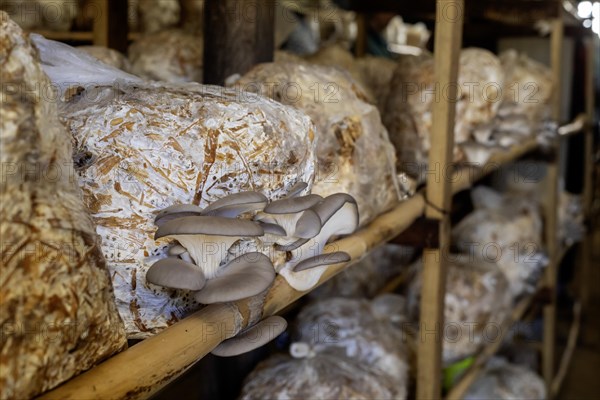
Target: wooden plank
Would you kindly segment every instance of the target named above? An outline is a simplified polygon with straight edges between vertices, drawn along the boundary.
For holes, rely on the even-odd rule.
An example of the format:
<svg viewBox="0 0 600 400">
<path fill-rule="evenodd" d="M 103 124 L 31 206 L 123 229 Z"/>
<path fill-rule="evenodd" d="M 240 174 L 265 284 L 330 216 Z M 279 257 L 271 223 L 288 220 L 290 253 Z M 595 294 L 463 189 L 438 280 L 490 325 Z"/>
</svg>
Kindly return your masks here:
<svg viewBox="0 0 600 400">
<path fill-rule="evenodd" d="M 584 219 L 587 220 L 591 217 L 592 204 L 594 192 L 593 174 L 594 164 L 594 139 L 593 135 L 595 99 L 594 96 L 594 57 L 595 51 L 594 40 L 591 36 L 585 39 L 586 55 L 585 103 L 588 122 L 584 130 L 585 137 L 584 150 L 584 155 L 583 204 Z M 588 310 L 592 281 L 592 232 L 587 232 L 584 237 L 580 251 L 580 261 L 581 263 L 579 293 L 583 309 Z M 588 230 L 592 227 L 588 225 Z"/>
<path fill-rule="evenodd" d="M 536 138 L 531 138 L 518 145 L 513 146 L 506 150 L 493 154 L 487 162 L 482 166 L 465 166 L 458 169 L 452 176 L 452 192 L 455 194 L 463 190 L 469 189 L 474 183 L 498 169 L 504 165 L 508 164 L 539 148 L 539 145 Z"/>
<path fill-rule="evenodd" d="M 107 47 L 126 53 L 128 45 L 127 36 L 128 28 L 127 1 L 92 0 L 92 5 L 97 9 L 93 19 L 93 44 Z"/>
<path fill-rule="evenodd" d="M 530 307 L 542 285 L 540 284 L 534 293 L 521 299 L 515 306 L 511 314 L 501 324 L 499 337 L 492 341 L 478 354 L 473 363 L 456 384 L 452 388 L 445 398 L 449 400 L 455 400 L 462 399 L 469 388 L 481 374 L 485 370 L 485 366 L 488 360 L 498 351 L 510 329 L 514 323 L 522 319 L 525 313 Z"/>
<path fill-rule="evenodd" d="M 364 13 L 358 13 L 356 17 L 357 29 L 357 36 L 355 46 L 355 57 L 362 57 L 366 54 L 367 48 L 367 26 L 366 17 Z"/>
<path fill-rule="evenodd" d="M 431 132 L 431 147 L 429 153 L 429 169 L 437 172 L 428 175 L 426 194 L 428 202 L 425 212 L 427 218 L 439 220 L 439 246 L 435 248 L 425 248 L 423 254 L 423 283 L 421 299 L 420 330 L 427 333 L 422 335 L 418 345 L 417 370 L 417 399 L 433 399 L 441 397 L 441 372 L 442 336 L 444 319 L 443 315 L 445 292 L 447 261 L 444 256 L 444 249 L 448 250 L 450 243 L 450 223 L 448 215 L 444 210 L 449 210 L 451 202 L 451 183 L 441 174 L 451 165 L 454 142 L 455 102 L 457 91 L 458 62 L 462 38 L 464 0 L 439 0 L 437 4 L 437 11 L 434 47 L 435 79 L 437 90 L 441 91 L 440 101 L 434 102 L 432 110 L 433 122 Z"/>
<path fill-rule="evenodd" d="M 65 41 L 90 42 L 92 42 L 94 38 L 93 32 L 89 31 L 63 31 L 39 30 L 35 30 L 31 32 L 41 35 L 50 40 Z"/>
<path fill-rule="evenodd" d="M 207 306 L 170 327 L 154 337 L 145 340 L 42 396 L 41 399 L 105 399 L 109 398 L 130 399 L 148 398 L 184 372 L 193 364 L 211 351 L 223 340 L 233 336 L 247 325 L 265 317 L 276 314 L 308 292 L 299 292 L 293 289 L 279 276 L 265 296 L 259 296 L 234 303 Z M 422 196 L 418 195 L 401 203 L 394 209 L 376 218 L 371 224 L 352 235 L 337 241 L 327 246 L 326 251 L 344 251 L 351 255 L 352 261 L 348 263 L 329 266 L 321 278 L 319 285 L 326 281 L 363 256 L 371 249 L 389 240 L 412 224 L 423 212 L 425 204 Z"/>
<path fill-rule="evenodd" d="M 544 276 L 546 285 L 550 289 L 551 297 L 548 305 L 544 307 L 543 314 L 544 318 L 543 337 L 542 372 L 549 394 L 554 375 L 555 358 L 556 320 L 556 288 L 559 250 L 557 236 L 558 228 L 557 224 L 558 190 L 559 170 L 560 160 L 557 159 L 548 164 L 547 170 L 548 188 L 545 221 L 545 237 L 549 260 Z M 555 121 L 559 122 L 561 117 L 561 107 L 562 55 L 564 26 L 561 19 L 552 20 L 552 29 L 550 41 L 551 47 L 551 65 L 554 84 L 552 116 Z M 560 157 L 560 151 L 557 151 L 558 157 Z"/>
<path fill-rule="evenodd" d="M 581 302 L 576 302 L 573 307 L 573 321 L 570 328 L 566 347 L 562 356 L 558 371 L 551 385 L 551 390 L 549 398 L 556 398 L 559 392 L 571 362 L 575 349 L 577 346 L 577 340 L 579 335 L 581 319 Z"/>
<path fill-rule="evenodd" d="M 274 0 L 207 0 L 205 4 L 204 43 L 204 83 L 220 85 L 224 85 L 226 79 L 232 75 L 238 73 L 243 75 L 258 63 L 272 61 L 274 50 Z"/>
</svg>

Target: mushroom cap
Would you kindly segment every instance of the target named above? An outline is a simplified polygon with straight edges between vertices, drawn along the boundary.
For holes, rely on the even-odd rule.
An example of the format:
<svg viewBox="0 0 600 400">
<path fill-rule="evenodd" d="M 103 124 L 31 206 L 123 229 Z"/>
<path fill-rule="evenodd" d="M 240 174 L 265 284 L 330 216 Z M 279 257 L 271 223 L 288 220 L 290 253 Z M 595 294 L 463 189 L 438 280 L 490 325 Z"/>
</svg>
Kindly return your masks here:
<svg viewBox="0 0 600 400">
<path fill-rule="evenodd" d="M 254 296 L 266 290 L 271 284 L 275 278 L 275 271 L 271 261 L 267 256 L 259 252 L 248 252 L 234 259 L 219 270 L 215 278 L 208 280 L 204 288 L 195 294 L 195 299 L 200 303 L 205 304 L 209 304 L 234 301 Z"/>
<path fill-rule="evenodd" d="M 305 259 L 298 263 L 294 268 L 294 272 L 297 272 L 316 267 L 320 266 L 336 264 L 349 261 L 352 259 L 348 253 L 341 251 L 337 251 L 339 252 L 326 253 Z"/>
<path fill-rule="evenodd" d="M 212 351 L 213 355 L 224 357 L 236 356 L 253 350 L 262 346 L 279 336 L 287 327 L 287 323 L 284 318 L 277 316 L 271 316 L 246 329 L 233 338 L 224 341 Z"/>
<path fill-rule="evenodd" d="M 178 256 L 188 251 L 187 250 L 184 246 L 183 246 L 179 244 L 176 244 L 174 245 L 168 249 L 168 255 L 171 256 Z"/>
<path fill-rule="evenodd" d="M 267 197 L 258 192 L 251 191 L 247 191 L 229 195 L 218 200 L 209 205 L 202 211 L 202 215 L 213 216 L 222 216 L 232 218 L 234 218 L 245 212 L 258 210 L 264 207 L 268 201 Z"/>
<path fill-rule="evenodd" d="M 311 195 L 297 197 L 285 198 L 271 202 L 264 209 L 264 213 L 275 214 L 287 214 L 300 212 L 310 208 L 324 199 L 320 196 L 315 194 L 309 194 Z"/>
<path fill-rule="evenodd" d="M 286 236 L 286 231 L 281 226 L 277 224 L 258 221 L 258 222 L 263 229 L 266 235 L 267 233 L 279 236 Z"/>
<path fill-rule="evenodd" d="M 358 210 L 356 200 L 351 196 L 345 193 L 337 193 L 326 197 L 324 200 L 310 208 L 318 214 L 321 220 L 322 225 L 325 225 L 330 218 L 347 203 L 355 205 L 354 210 L 355 208 L 358 218 Z"/>
<path fill-rule="evenodd" d="M 312 238 L 318 235 L 321 230 L 322 225 L 321 220 L 319 216 L 314 210 L 309 209 L 304 211 L 296 223 L 294 234 L 295 237 L 306 239 Z"/>
<path fill-rule="evenodd" d="M 155 239 L 172 235 L 204 235 L 227 236 L 237 236 L 241 237 L 262 236 L 264 233 L 263 229 L 258 223 L 248 220 L 209 216 L 189 216 L 171 220 L 161 225 L 155 233 Z"/>
<path fill-rule="evenodd" d="M 205 287 L 206 280 L 203 272 L 200 268 L 193 264 L 174 257 L 169 257 L 160 260 L 153 264 L 148 270 L 146 274 L 146 278 L 147 282 L 157 285 L 169 288 L 197 291 Z"/>
<path fill-rule="evenodd" d="M 285 252 L 294 250 L 305 244 L 310 240 L 308 239 L 299 239 L 291 243 L 283 245 L 276 243 L 274 246 L 275 250 L 281 251 L 285 251 Z"/>
<path fill-rule="evenodd" d="M 295 197 L 303 191 L 308 187 L 308 183 L 300 181 L 293 185 L 289 192 L 288 193 L 285 197 L 286 198 L 290 198 Z"/>
<path fill-rule="evenodd" d="M 195 205 L 191 204 L 176 204 L 168 207 L 162 210 L 156 215 L 155 220 L 155 224 L 159 226 L 171 220 L 183 217 L 190 216 L 194 216 L 201 215 L 203 209 Z"/>
</svg>

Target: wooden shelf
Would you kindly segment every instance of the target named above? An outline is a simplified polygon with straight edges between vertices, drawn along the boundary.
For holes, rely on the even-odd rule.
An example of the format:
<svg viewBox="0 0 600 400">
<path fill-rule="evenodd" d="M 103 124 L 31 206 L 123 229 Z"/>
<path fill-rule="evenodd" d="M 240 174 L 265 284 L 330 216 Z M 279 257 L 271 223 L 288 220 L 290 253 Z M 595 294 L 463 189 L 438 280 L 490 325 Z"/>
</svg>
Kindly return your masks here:
<svg viewBox="0 0 600 400">
<path fill-rule="evenodd" d="M 34 30 L 29 33 L 34 33 L 39 34 L 50 40 L 65 41 L 93 42 L 94 37 L 93 32 L 89 31 L 62 31 L 40 30 Z"/>
<path fill-rule="evenodd" d="M 477 355 L 473 364 L 465 373 L 450 391 L 446 397 L 449 400 L 455 400 L 462 399 L 469 388 L 482 373 L 485 369 L 486 363 L 499 349 L 503 341 L 513 324 L 521 319 L 536 297 L 537 293 L 541 290 L 541 281 L 536 291 L 532 294 L 521 299 L 514 307 L 513 311 L 503 322 L 500 329 L 500 336 L 490 343 Z"/>
<path fill-rule="evenodd" d="M 146 398 L 159 390 L 184 372 L 192 365 L 213 350 L 221 341 L 234 336 L 244 327 L 260 319 L 276 314 L 308 292 L 296 291 L 279 275 L 265 296 L 259 296 L 234 303 L 211 305 L 198 311 L 160 333 L 133 346 L 42 396 L 43 399 L 65 399 Z M 319 281 L 319 285 L 326 281 L 362 257 L 371 249 L 390 240 L 412 224 L 414 220 L 423 214 L 425 203 L 422 195 L 417 195 L 401 203 L 394 209 L 376 218 L 372 223 L 353 234 L 326 246 L 333 251 L 344 251 L 351 255 L 352 261 L 348 263 L 333 265 L 328 268 Z"/>
<path fill-rule="evenodd" d="M 511 163 L 538 148 L 539 146 L 536 138 L 531 138 L 502 152 L 494 153 L 490 158 L 483 166 L 477 167 L 473 166 L 463 167 L 457 170 L 452 179 L 452 193 L 455 194 L 459 192 L 470 188 L 474 183 L 498 169 L 502 166 Z"/>
</svg>

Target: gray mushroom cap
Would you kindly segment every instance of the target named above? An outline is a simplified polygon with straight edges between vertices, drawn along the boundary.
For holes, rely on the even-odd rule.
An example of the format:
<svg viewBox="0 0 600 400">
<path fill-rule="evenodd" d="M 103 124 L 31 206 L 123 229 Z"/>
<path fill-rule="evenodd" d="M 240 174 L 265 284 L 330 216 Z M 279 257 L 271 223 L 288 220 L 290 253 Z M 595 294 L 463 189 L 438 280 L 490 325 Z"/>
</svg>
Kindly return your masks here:
<svg viewBox="0 0 600 400">
<path fill-rule="evenodd" d="M 176 204 L 168 207 L 162 210 L 156 215 L 155 220 L 155 224 L 159 226 L 171 220 L 188 216 L 197 216 L 202 214 L 203 209 L 195 205 L 191 204 Z"/>
<path fill-rule="evenodd" d="M 330 218 L 347 203 L 350 203 L 356 205 L 356 200 L 351 196 L 345 193 L 336 193 L 328 196 L 321 202 L 310 208 L 318 214 L 321 220 L 322 225 L 325 225 Z M 358 214 L 357 207 L 354 208 Z"/>
<path fill-rule="evenodd" d="M 342 251 L 327 253 L 308 258 L 298 263 L 294 268 L 294 272 L 297 272 L 316 267 L 320 266 L 336 264 L 350 261 L 351 257 L 347 253 Z"/>
<path fill-rule="evenodd" d="M 247 220 L 210 216 L 189 216 L 171 220 L 161 225 L 155 233 L 155 239 L 173 235 L 204 235 L 227 236 L 234 236 L 245 237 L 262 236 L 264 233 L 263 229 L 258 223 Z"/>
<path fill-rule="evenodd" d="M 316 236 L 320 232 L 322 225 L 321 220 L 319 216 L 314 210 L 309 209 L 304 211 L 299 219 L 297 220 L 294 233 L 294 236 L 299 238 L 306 239 L 312 238 Z"/>
<path fill-rule="evenodd" d="M 238 300 L 254 296 L 266 290 L 271 284 L 275 278 L 275 271 L 271 261 L 267 256 L 259 252 L 250 252 L 242 255 L 232 260 L 225 266 L 219 269 L 217 276 L 207 281 L 206 285 L 203 289 L 195 294 L 195 298 L 199 303 L 206 304 L 218 303 Z"/>
<path fill-rule="evenodd" d="M 298 196 L 298 195 L 308 187 L 308 184 L 304 182 L 296 182 L 298 183 L 294 184 L 288 193 L 285 197 L 286 198 L 290 198 Z"/>
<path fill-rule="evenodd" d="M 229 357 L 239 355 L 253 350 L 266 344 L 284 332 L 287 327 L 287 323 L 285 319 L 278 316 L 271 316 L 259 322 L 253 326 L 243 331 L 236 336 L 230 339 L 224 341 L 212 351 L 212 354 L 221 357 Z"/>
<path fill-rule="evenodd" d="M 320 195 L 311 194 L 306 196 L 286 198 L 274 201 L 269 204 L 264 208 L 264 212 L 270 214 L 288 214 L 300 212 L 310 208 L 324 199 Z"/>
<path fill-rule="evenodd" d="M 284 229 L 280 226 L 276 224 L 259 221 L 258 220 L 259 225 L 264 229 L 265 234 L 271 234 L 279 236 L 285 236 L 286 234 L 285 229 Z"/>
<path fill-rule="evenodd" d="M 246 191 L 229 195 L 214 202 L 204 209 L 202 211 L 202 215 L 213 216 L 220 216 L 234 218 L 243 213 L 251 211 L 255 211 L 261 209 L 266 205 L 268 201 L 267 197 L 260 193 L 252 191 Z"/>
<path fill-rule="evenodd" d="M 200 268 L 193 264 L 174 257 L 169 257 L 160 260 L 153 264 L 148 270 L 146 274 L 146 278 L 147 282 L 164 287 L 175 289 L 179 289 L 196 291 L 204 288 L 206 281 L 204 274 Z"/>
</svg>

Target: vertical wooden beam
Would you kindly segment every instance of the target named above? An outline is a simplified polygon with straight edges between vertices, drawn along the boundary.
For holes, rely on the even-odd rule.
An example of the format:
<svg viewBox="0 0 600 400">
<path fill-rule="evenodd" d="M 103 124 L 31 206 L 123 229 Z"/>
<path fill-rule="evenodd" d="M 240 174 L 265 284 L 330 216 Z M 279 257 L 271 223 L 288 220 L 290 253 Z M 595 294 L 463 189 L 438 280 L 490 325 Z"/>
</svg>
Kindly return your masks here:
<svg viewBox="0 0 600 400">
<path fill-rule="evenodd" d="M 555 363 L 556 313 L 556 286 L 559 260 L 558 259 L 560 253 L 557 238 L 557 227 L 558 189 L 560 158 L 560 139 L 556 139 L 554 145 L 556 156 L 548 165 L 547 171 L 548 187 L 546 215 L 545 222 L 545 237 L 549 260 L 549 264 L 545 271 L 545 282 L 551 293 L 550 303 L 544 307 L 543 356 L 542 372 L 549 394 L 551 393 L 551 387 L 554 375 Z M 558 124 L 561 119 L 561 103 L 562 62 L 564 30 L 563 18 L 552 21 L 552 29 L 550 41 L 551 64 L 554 86 L 552 113 L 553 118 Z"/>
<path fill-rule="evenodd" d="M 257 63 L 273 61 L 274 48 L 274 0 L 205 0 L 204 48 L 204 82 L 208 84 L 224 85 L 225 79 L 236 73 L 243 74 L 252 68 Z"/>
<path fill-rule="evenodd" d="M 125 53 L 127 50 L 128 18 L 127 1 L 101 0 L 93 0 L 90 6 L 95 8 L 94 12 L 93 27 L 93 41 L 94 45 L 105 46 L 119 51 Z"/>
<path fill-rule="evenodd" d="M 583 191 L 582 195 L 583 199 L 583 211 L 585 220 L 588 221 L 591 216 L 591 212 L 593 197 L 594 185 L 593 181 L 594 157 L 593 153 L 594 139 L 593 135 L 594 117 L 594 41 L 592 37 L 585 38 L 586 58 L 585 99 L 587 122 L 584 132 L 585 137 L 584 142 L 584 168 Z M 588 310 L 592 280 L 592 244 L 593 236 L 591 232 L 586 232 L 580 248 L 581 274 L 579 291 L 580 299 L 584 311 Z M 588 229 L 592 228 L 588 225 Z"/>
<path fill-rule="evenodd" d="M 455 112 L 456 103 L 458 67 L 462 36 L 464 0 L 438 0 L 437 5 L 434 48 L 435 66 L 436 98 L 433 104 L 433 122 L 431 132 L 431 147 L 429 153 L 429 167 L 426 192 L 428 202 L 425 212 L 427 218 L 438 220 L 439 227 L 439 248 L 424 248 L 423 257 L 423 282 L 421 298 L 420 333 L 418 346 L 417 399 L 436 399 L 441 397 L 442 352 L 444 323 L 444 305 L 448 250 L 450 242 L 450 220 L 445 210 L 449 210 L 451 203 L 451 166 L 453 158 Z"/>
<path fill-rule="evenodd" d="M 366 54 L 367 46 L 367 36 L 366 15 L 363 13 L 357 13 L 356 17 L 357 27 L 357 36 L 355 46 L 355 57 L 362 57 Z"/>
</svg>

